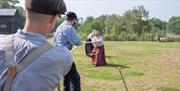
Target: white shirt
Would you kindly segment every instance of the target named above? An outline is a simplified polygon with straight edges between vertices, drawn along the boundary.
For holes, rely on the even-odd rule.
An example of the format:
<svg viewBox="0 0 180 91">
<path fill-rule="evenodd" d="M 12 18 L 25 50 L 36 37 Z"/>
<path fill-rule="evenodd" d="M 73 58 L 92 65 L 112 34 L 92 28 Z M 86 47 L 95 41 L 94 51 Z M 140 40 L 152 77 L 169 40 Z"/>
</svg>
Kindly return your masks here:
<svg viewBox="0 0 180 91">
<path fill-rule="evenodd" d="M 92 40 L 95 35 L 94 36 L 94 32 L 93 32 L 89 34 L 87 38 L 87 39 L 91 39 Z"/>
<path fill-rule="evenodd" d="M 103 40 L 104 39 L 100 36 L 95 36 L 92 38 L 92 42 L 96 42 L 94 43 L 96 46 L 100 46 L 104 45 Z"/>
</svg>

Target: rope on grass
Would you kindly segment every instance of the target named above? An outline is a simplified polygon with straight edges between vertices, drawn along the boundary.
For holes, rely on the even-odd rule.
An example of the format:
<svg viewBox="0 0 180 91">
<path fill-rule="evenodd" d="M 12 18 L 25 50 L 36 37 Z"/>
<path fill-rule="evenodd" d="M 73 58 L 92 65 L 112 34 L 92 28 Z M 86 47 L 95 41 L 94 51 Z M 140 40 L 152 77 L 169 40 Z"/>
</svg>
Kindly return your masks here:
<svg viewBox="0 0 180 91">
<path fill-rule="evenodd" d="M 116 70 L 117 68 L 119 72 L 123 81 L 126 91 L 128 91 L 128 88 L 125 80 L 122 73 L 121 68 L 115 66 Z M 114 63 L 111 57 L 107 57 L 107 55 L 106 58 L 108 58 L 111 62 L 113 65 Z"/>
</svg>

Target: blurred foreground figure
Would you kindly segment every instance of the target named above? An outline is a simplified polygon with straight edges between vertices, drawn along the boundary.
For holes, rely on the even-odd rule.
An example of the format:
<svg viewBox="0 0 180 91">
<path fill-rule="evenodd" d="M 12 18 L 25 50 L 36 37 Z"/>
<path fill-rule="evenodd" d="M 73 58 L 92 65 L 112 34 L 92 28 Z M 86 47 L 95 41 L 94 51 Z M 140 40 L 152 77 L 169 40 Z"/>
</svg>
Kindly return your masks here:
<svg viewBox="0 0 180 91">
<path fill-rule="evenodd" d="M 54 91 L 54 90 L 59 84 L 59 80 L 63 77 L 68 73 L 71 67 L 73 60 L 71 53 L 64 47 L 56 47 L 49 44 L 45 36 L 52 30 L 55 23 L 58 15 L 63 13 L 67 10 L 66 9 L 65 3 L 61 0 L 25 0 L 26 16 L 26 21 L 25 26 L 22 30 L 18 30 L 18 32 L 12 35 L 0 35 L 0 91 Z"/>
</svg>

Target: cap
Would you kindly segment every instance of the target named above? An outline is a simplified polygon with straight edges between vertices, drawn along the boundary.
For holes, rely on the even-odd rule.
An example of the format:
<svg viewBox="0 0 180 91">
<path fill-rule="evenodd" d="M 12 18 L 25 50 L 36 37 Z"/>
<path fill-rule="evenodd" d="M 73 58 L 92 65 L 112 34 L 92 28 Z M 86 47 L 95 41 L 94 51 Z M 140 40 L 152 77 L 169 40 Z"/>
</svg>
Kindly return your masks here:
<svg viewBox="0 0 180 91">
<path fill-rule="evenodd" d="M 36 12 L 44 14 L 52 15 L 63 14 L 67 11 L 66 6 L 63 0 L 25 0 L 25 7 L 27 10 Z"/>
<path fill-rule="evenodd" d="M 66 15 L 67 19 L 77 19 L 77 17 L 76 13 L 69 11 Z"/>
</svg>

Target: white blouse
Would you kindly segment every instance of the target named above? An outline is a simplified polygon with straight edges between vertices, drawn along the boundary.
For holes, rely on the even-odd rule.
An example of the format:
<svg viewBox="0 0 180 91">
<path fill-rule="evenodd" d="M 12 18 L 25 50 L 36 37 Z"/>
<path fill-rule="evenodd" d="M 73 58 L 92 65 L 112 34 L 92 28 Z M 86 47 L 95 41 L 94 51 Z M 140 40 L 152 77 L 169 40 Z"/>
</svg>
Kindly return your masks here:
<svg viewBox="0 0 180 91">
<path fill-rule="evenodd" d="M 93 41 L 96 46 L 100 46 L 104 45 L 103 40 L 104 39 L 100 36 L 94 36 L 92 39 L 92 43 Z"/>
</svg>

